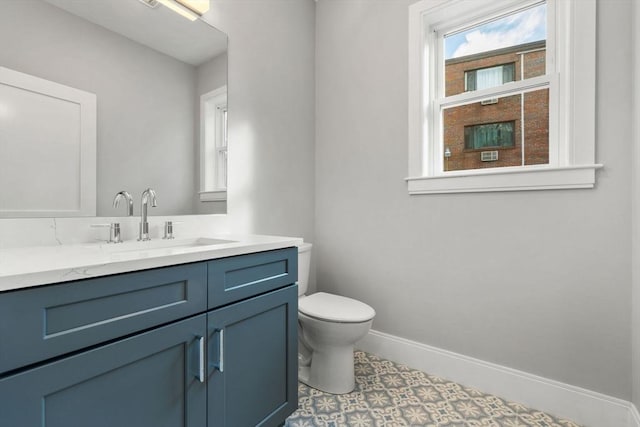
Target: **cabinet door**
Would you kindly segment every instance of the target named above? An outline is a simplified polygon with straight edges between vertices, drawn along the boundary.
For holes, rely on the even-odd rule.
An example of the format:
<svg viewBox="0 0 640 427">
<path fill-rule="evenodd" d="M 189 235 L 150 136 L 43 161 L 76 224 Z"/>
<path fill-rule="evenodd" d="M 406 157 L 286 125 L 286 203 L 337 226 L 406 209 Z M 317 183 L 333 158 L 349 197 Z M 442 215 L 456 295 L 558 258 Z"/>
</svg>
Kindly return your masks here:
<svg viewBox="0 0 640 427">
<path fill-rule="evenodd" d="M 204 342 L 201 338 L 206 333 L 206 314 L 134 336 L 0 379 L 0 427 L 11 427 L 203 427 L 206 421 L 206 385 L 197 378 L 201 364 Z"/>
<path fill-rule="evenodd" d="M 291 286 L 240 302 L 208 313 L 209 357 L 208 427 L 244 427 L 281 425 L 289 415 L 297 409 L 297 285 Z"/>
</svg>

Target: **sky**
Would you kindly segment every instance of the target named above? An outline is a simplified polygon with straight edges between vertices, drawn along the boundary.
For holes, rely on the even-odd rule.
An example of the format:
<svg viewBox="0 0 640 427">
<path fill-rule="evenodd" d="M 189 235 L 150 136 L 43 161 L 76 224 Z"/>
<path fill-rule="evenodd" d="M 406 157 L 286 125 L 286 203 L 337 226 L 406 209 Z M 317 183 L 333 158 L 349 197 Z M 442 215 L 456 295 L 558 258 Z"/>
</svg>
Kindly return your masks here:
<svg viewBox="0 0 640 427">
<path fill-rule="evenodd" d="M 525 10 L 445 37 L 445 59 L 449 59 L 530 42 L 546 39 L 546 3 Z"/>
</svg>

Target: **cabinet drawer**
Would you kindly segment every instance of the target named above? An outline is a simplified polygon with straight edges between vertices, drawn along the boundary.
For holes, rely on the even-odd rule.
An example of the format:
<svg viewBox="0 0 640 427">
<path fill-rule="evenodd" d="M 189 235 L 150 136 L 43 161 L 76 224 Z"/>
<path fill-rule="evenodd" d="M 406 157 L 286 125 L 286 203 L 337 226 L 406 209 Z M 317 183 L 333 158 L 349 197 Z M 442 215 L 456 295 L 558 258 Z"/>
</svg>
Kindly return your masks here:
<svg viewBox="0 0 640 427">
<path fill-rule="evenodd" d="M 206 310 L 206 285 L 207 265 L 203 262 L 77 281 L 56 285 L 10 292 L 0 294 L 0 373 L 96 344 Z"/>
<path fill-rule="evenodd" d="M 297 282 L 297 248 L 291 248 L 281 249 L 208 261 L 208 298 L 209 308 L 213 308 L 254 296 Z"/>
</svg>

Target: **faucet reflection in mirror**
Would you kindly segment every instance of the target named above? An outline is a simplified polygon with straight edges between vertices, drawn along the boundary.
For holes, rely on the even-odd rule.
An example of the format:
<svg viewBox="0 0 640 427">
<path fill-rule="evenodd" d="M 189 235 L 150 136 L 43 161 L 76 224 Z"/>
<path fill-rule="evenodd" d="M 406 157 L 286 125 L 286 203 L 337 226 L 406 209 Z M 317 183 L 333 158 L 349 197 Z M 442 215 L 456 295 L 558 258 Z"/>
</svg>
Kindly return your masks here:
<svg viewBox="0 0 640 427">
<path fill-rule="evenodd" d="M 125 191 L 119 191 L 114 198 L 113 203 L 113 207 L 116 208 L 118 207 L 121 199 L 125 199 L 127 204 L 127 216 L 133 216 L 133 199 L 129 192 Z"/>
</svg>

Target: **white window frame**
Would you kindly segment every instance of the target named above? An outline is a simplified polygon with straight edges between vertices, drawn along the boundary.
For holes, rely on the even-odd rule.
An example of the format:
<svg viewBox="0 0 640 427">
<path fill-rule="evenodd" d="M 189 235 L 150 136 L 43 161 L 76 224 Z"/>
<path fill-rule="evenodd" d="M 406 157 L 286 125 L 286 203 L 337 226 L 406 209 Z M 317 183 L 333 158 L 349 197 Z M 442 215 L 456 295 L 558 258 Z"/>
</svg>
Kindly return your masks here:
<svg viewBox="0 0 640 427">
<path fill-rule="evenodd" d="M 409 7 L 409 176 L 407 180 L 409 194 L 420 194 L 586 188 L 593 188 L 595 184 L 595 171 L 603 165 L 595 163 L 595 60 L 596 0 L 547 0 L 547 75 L 511 82 L 499 87 L 468 92 L 444 98 L 444 68 L 441 37 L 454 29 L 480 23 L 489 18 L 541 2 L 538 0 L 423 0 Z M 513 90 L 530 91 L 550 87 L 549 164 L 452 171 L 443 171 L 444 148 L 441 139 L 441 107 L 462 102 L 466 104 L 512 94 Z"/>
<path fill-rule="evenodd" d="M 226 173 L 227 163 L 227 156 L 224 156 L 224 165 L 219 154 L 222 152 L 227 153 L 227 138 L 223 124 L 224 114 L 227 110 L 227 87 L 226 85 L 202 95 L 200 99 L 200 186 L 199 197 L 201 202 L 220 201 L 225 201 L 227 197 L 226 181 L 222 175 Z"/>
</svg>

